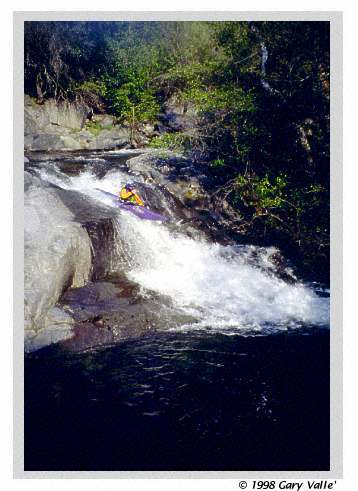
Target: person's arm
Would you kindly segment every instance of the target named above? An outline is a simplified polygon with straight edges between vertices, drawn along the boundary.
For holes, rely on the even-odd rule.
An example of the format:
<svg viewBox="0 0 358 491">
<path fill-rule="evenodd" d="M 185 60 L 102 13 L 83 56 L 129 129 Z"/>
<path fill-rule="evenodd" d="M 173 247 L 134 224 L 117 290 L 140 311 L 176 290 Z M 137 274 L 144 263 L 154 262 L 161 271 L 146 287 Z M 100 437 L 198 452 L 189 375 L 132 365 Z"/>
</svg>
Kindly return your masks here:
<svg viewBox="0 0 358 491">
<path fill-rule="evenodd" d="M 133 194 L 138 205 L 140 206 L 144 206 L 144 203 L 143 202 L 137 193 L 134 192 Z"/>
<path fill-rule="evenodd" d="M 120 193 L 120 198 L 124 200 L 128 199 L 133 193 L 132 192 L 128 192 L 126 189 L 122 189 Z"/>
</svg>

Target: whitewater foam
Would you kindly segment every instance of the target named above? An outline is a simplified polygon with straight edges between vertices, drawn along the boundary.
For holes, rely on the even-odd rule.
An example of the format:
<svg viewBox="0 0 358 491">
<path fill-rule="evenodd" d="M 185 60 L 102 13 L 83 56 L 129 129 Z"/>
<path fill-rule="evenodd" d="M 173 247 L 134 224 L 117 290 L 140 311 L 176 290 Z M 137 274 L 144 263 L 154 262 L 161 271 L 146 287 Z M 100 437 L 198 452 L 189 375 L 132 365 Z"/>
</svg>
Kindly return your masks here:
<svg viewBox="0 0 358 491">
<path fill-rule="evenodd" d="M 237 332 L 238 329 L 261 330 L 269 326 L 281 329 L 306 325 L 329 325 L 329 299 L 318 296 L 314 290 L 303 284 L 289 284 L 275 275 L 272 260 L 272 248 L 258 254 L 254 264 L 237 248 L 190 238 L 183 234 L 171 231 L 166 225 L 141 220 L 126 213 L 118 213 L 118 229 L 124 242 L 129 266 L 127 276 L 141 286 L 143 294 L 152 291 L 170 297 L 174 305 L 197 319 L 196 323 L 184 328 L 210 328 L 229 333 Z M 117 170 L 109 171 L 103 179 L 96 178 L 90 171 L 81 172 L 78 176 L 65 176 L 60 172 L 50 173 L 43 168 L 40 172 L 42 178 L 66 189 L 72 189 L 87 195 L 109 206 L 113 206 L 112 200 L 96 190 L 96 186 L 115 195 L 128 178 L 128 174 Z"/>
<path fill-rule="evenodd" d="M 180 234 L 174 234 L 164 227 L 147 223 L 141 223 L 131 218 L 126 221 L 127 230 L 126 234 L 128 246 L 133 252 L 134 261 L 129 277 L 145 288 L 171 297 L 175 305 L 198 318 L 197 327 L 213 327 L 223 329 L 241 328 L 258 329 L 270 325 L 285 327 L 293 327 L 305 324 L 327 325 L 329 317 L 329 303 L 327 299 L 317 296 L 313 290 L 301 284 L 291 285 L 271 273 L 267 266 L 272 251 L 257 257 L 257 268 L 247 263 L 245 254 L 241 255 L 232 247 L 195 240 Z"/>
</svg>

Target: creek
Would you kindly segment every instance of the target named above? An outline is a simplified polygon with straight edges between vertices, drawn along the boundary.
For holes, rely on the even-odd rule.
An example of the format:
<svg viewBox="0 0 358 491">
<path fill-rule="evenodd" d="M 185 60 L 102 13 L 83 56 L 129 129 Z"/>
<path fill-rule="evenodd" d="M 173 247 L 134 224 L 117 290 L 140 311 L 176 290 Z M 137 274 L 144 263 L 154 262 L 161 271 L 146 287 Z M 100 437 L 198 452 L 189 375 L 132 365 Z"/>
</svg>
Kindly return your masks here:
<svg viewBox="0 0 358 491">
<path fill-rule="evenodd" d="M 25 228 L 25 262 L 30 280 L 25 285 L 25 307 L 28 313 L 28 352 L 25 357 L 25 469 L 33 470 L 329 470 L 329 292 L 321 286 L 297 280 L 292 269 L 275 248 L 238 244 L 222 235 L 215 214 L 203 208 L 187 207 L 172 191 L 173 173 L 157 180 L 157 168 L 150 175 L 131 163 L 137 156 L 129 151 L 29 155 L 25 168 L 27 175 L 24 210 L 28 212 Z M 119 209 L 98 188 L 116 194 L 129 178 L 134 179 L 145 202 L 154 210 L 170 218 L 166 223 L 145 221 Z M 52 320 L 55 312 L 63 321 Z"/>
</svg>

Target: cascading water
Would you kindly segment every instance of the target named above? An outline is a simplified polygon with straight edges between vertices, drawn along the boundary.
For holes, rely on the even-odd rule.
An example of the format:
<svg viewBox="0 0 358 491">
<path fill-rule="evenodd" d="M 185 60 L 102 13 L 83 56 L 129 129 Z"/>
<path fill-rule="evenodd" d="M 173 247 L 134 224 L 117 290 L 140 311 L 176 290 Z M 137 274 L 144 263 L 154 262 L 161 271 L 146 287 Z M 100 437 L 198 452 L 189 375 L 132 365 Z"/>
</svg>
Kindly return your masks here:
<svg viewBox="0 0 358 491">
<path fill-rule="evenodd" d="M 266 65 L 268 57 L 268 51 L 265 44 L 261 42 L 261 81 L 262 85 L 266 90 L 271 91 L 272 91 L 272 89 L 268 82 L 266 80 Z"/>
<path fill-rule="evenodd" d="M 103 155 L 87 154 L 33 162 L 28 165 L 28 173 L 35 176 L 26 192 L 29 219 L 26 223 L 30 240 L 28 301 L 42 311 L 46 299 L 44 324 L 56 322 L 51 333 L 58 332 L 59 313 L 67 333 L 73 327 L 74 337 L 25 356 L 25 470 L 123 471 L 134 470 L 201 471 L 214 470 L 329 470 L 329 345 L 329 299 L 321 296 L 328 293 L 297 282 L 284 282 L 276 249 L 242 245 L 222 245 L 204 237 L 191 221 L 189 230 L 185 221 L 187 216 L 166 189 L 144 181 L 148 173 L 133 174 L 133 167 L 119 164 Z M 127 179 L 129 167 L 146 202 L 160 213 L 170 217 L 170 221 L 162 224 L 139 219 L 120 209 L 97 188 L 116 194 Z M 62 295 L 54 306 L 65 271 L 66 277 Z M 34 221 L 34 210 L 38 212 L 40 229 Z M 73 271 L 80 280 L 73 288 Z M 49 342 L 60 341 L 58 335 Z"/>
<path fill-rule="evenodd" d="M 129 273 L 129 277 L 147 289 L 156 291 L 171 297 L 176 305 L 180 306 L 200 320 L 198 327 L 209 327 L 215 329 L 260 329 L 270 325 L 285 327 L 298 325 L 302 323 L 324 324 L 328 322 L 328 306 L 327 299 L 317 297 L 313 291 L 302 285 L 289 285 L 279 278 L 269 275 L 263 270 L 246 263 L 246 257 L 235 252 L 231 246 L 224 246 L 191 239 L 180 234 L 173 235 L 164 227 L 160 227 L 147 223 L 138 223 L 131 219 L 129 227 L 133 233 L 128 233 L 128 237 L 135 238 L 129 245 L 134 251 L 137 263 Z"/>
<path fill-rule="evenodd" d="M 288 284 L 272 272 L 271 261 L 272 249 L 267 249 L 256 258 L 256 264 L 248 260 L 244 249 L 212 243 L 206 240 L 189 238 L 178 226 L 174 229 L 168 225 L 141 220 L 125 212 L 119 212 L 115 224 L 118 240 L 118 254 L 125 256 L 126 264 L 117 266 L 124 268 L 128 278 L 140 285 L 143 296 L 150 292 L 155 292 L 170 298 L 175 307 L 195 318 L 196 322 L 183 326 L 187 329 L 202 328 L 229 333 L 246 332 L 292 328 L 304 325 L 327 325 L 329 321 L 329 302 L 327 298 L 320 297 L 310 288 L 302 284 Z M 113 206 L 112 200 L 99 192 L 97 188 L 116 194 L 129 176 L 125 171 L 111 170 L 102 178 L 98 178 L 89 169 L 74 176 L 67 176 L 58 170 L 43 168 L 38 172 L 42 179 L 63 188 L 81 193 L 107 206 Z M 146 184 L 150 187 L 155 191 L 155 184 Z M 168 204 L 163 202 L 163 209 L 168 208 Z M 136 181 L 141 181 L 141 177 L 136 177 Z M 174 329 L 180 326 L 167 326 Z"/>
</svg>

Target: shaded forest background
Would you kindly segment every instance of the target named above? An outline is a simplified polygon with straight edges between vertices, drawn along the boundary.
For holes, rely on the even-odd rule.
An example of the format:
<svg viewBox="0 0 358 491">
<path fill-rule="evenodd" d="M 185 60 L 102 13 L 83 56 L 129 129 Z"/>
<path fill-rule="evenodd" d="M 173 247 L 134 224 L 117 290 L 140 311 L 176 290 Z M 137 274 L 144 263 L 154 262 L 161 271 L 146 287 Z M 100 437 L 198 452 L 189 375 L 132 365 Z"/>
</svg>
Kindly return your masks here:
<svg viewBox="0 0 358 491">
<path fill-rule="evenodd" d="M 137 125 L 156 122 L 164 104 L 170 101 L 181 105 L 188 118 L 194 118 L 195 124 L 183 130 L 166 132 L 152 139 L 150 146 L 184 152 L 195 162 L 204 163 L 218 199 L 229 202 L 237 212 L 238 231 L 249 240 L 266 245 L 276 245 L 301 264 L 305 274 L 329 282 L 329 22 L 25 22 L 25 93 L 34 97 L 40 105 L 49 97 L 61 101 L 83 101 L 96 113 L 109 113 L 114 115 L 119 123 Z"/>
</svg>

